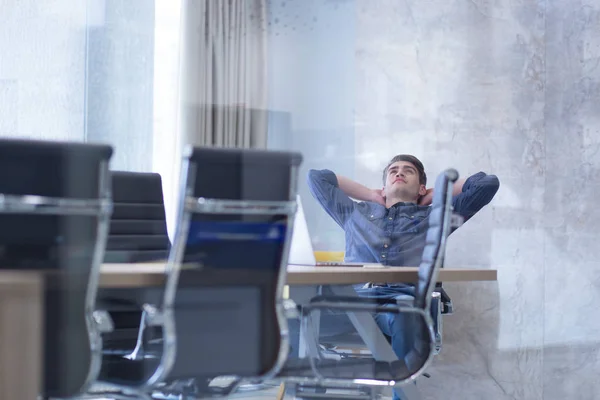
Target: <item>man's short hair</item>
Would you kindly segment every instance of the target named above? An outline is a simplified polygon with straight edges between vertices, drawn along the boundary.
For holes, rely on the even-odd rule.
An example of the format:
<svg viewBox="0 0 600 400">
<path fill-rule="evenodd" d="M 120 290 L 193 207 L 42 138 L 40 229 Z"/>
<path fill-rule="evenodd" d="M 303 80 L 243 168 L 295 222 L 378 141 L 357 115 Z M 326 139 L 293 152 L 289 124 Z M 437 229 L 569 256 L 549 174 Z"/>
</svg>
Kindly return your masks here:
<svg viewBox="0 0 600 400">
<path fill-rule="evenodd" d="M 422 163 L 419 159 L 412 155 L 400 154 L 392 158 L 383 171 L 383 184 L 385 185 L 386 181 L 387 173 L 390 166 L 395 163 L 401 161 L 408 162 L 414 165 L 419 175 L 419 180 L 421 185 L 426 185 L 427 181 L 427 177 Z"/>
</svg>

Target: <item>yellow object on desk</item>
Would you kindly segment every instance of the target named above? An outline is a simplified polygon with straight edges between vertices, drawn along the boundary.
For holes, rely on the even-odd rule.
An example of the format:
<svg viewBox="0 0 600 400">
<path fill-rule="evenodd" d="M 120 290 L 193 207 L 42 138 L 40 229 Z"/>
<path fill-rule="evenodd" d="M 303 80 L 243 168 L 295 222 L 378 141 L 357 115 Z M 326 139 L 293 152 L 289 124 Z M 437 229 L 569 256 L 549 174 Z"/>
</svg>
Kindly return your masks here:
<svg viewBox="0 0 600 400">
<path fill-rule="evenodd" d="M 342 251 L 314 251 L 315 258 L 317 262 L 343 262 L 344 260 L 344 254 L 346 254 Z"/>
</svg>

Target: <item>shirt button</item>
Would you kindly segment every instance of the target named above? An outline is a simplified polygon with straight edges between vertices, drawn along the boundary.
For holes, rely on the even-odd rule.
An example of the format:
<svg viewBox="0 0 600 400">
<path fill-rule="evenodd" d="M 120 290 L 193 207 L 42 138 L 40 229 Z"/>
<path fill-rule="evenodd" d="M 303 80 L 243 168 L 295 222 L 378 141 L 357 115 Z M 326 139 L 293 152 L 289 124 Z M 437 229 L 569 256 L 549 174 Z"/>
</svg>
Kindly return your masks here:
<svg viewBox="0 0 600 400">
<path fill-rule="evenodd" d="M 371 215 L 370 218 L 374 218 L 374 215 Z"/>
<path fill-rule="evenodd" d="M 414 219 L 414 215 L 411 215 L 410 218 L 413 219 Z"/>
<path fill-rule="evenodd" d="M 388 244 L 384 244 L 384 248 L 387 248 L 388 246 Z"/>
<path fill-rule="evenodd" d="M 387 257 L 383 254 L 380 256 L 383 258 Z"/>
<path fill-rule="evenodd" d="M 393 220 L 393 218 L 391 217 L 389 217 L 389 220 Z"/>
</svg>

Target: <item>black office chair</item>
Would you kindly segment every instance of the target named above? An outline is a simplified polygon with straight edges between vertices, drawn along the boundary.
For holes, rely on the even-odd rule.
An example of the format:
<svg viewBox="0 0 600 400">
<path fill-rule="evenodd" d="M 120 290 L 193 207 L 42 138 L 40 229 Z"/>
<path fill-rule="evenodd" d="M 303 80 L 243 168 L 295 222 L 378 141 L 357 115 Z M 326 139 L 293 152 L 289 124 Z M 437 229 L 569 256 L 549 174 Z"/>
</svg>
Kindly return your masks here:
<svg viewBox="0 0 600 400">
<path fill-rule="evenodd" d="M 174 247 L 180 246 L 184 262 L 174 302 L 178 351 L 168 377 L 170 385 L 162 390 L 162 394 L 171 395 L 181 392 L 180 382 L 193 378 L 193 384 L 186 388 L 192 396 L 227 395 L 235 388 L 242 378 L 259 379 L 274 375 L 285 360 L 288 347 L 286 321 L 283 315 L 282 291 L 285 281 L 289 245 L 296 206 L 297 175 L 301 159 L 300 154 L 253 150 L 194 148 L 189 154 L 189 167 L 187 171 L 187 195 L 179 221 L 180 229 Z M 234 383 L 224 388 L 209 386 L 212 379 L 220 376 L 235 376 Z"/>
<path fill-rule="evenodd" d="M 111 329 L 110 320 L 104 313 L 94 312 L 101 263 L 106 242 L 111 205 L 108 166 L 112 153 L 111 146 L 75 143 L 16 140 L 0 140 L 0 268 L 46 270 L 44 302 L 44 358 L 42 398 L 65 398 L 81 394 L 95 381 L 100 369 L 102 344 L 100 333 Z"/>
<path fill-rule="evenodd" d="M 184 157 L 180 193 L 180 203 L 175 238 L 169 257 L 165 288 L 147 291 L 161 294 L 161 302 L 157 304 L 144 304 L 145 324 L 150 327 L 159 327 L 164 335 L 153 351 L 155 357 L 119 358 L 124 371 L 139 370 L 137 382 L 129 382 L 122 376 L 113 376 L 112 382 L 125 386 L 136 384 L 143 390 L 150 391 L 155 398 L 213 395 L 226 395 L 244 378 L 261 378 L 274 375 L 285 359 L 288 346 L 286 323 L 283 313 L 282 290 L 284 285 L 288 251 L 295 208 L 297 172 L 301 159 L 299 154 L 237 149 L 190 148 Z M 216 389 L 208 384 L 212 379 L 221 375 L 236 376 L 235 383 L 225 388 Z"/>
<path fill-rule="evenodd" d="M 149 173 L 112 171 L 112 189 L 114 205 L 104 262 L 109 263 L 131 263 L 163 260 L 167 259 L 170 246 L 167 229 L 161 177 L 158 173 Z"/>
<path fill-rule="evenodd" d="M 452 190 L 454 182 L 458 179 L 458 173 L 451 169 L 444 172 L 437 178 L 424 251 L 419 270 L 419 280 L 415 287 L 414 300 L 398 302 L 395 300 L 325 295 L 317 296 L 307 305 L 302 308 L 302 328 L 304 337 L 310 350 L 307 359 L 290 360 L 281 372 L 280 378 L 292 384 L 290 392 L 300 398 L 338 398 L 326 392 L 326 388 L 357 388 L 357 382 L 362 382 L 354 396 L 347 394 L 345 398 L 373 398 L 377 387 L 401 385 L 415 379 L 421 375 L 435 354 L 436 348 L 435 326 L 432 316 L 432 299 L 441 299 L 441 295 L 433 296 L 436 286 L 438 272 L 442 265 L 445 252 L 446 239 L 450 232 L 452 212 Z M 398 360 L 390 346 L 386 361 L 376 360 L 371 357 L 356 356 L 352 354 L 332 357 L 312 333 L 317 331 L 311 326 L 319 317 L 319 312 L 326 309 L 366 314 L 381 312 L 410 315 L 415 316 L 415 329 L 410 351 L 403 360 Z M 375 326 L 378 335 L 383 336 Z"/>
<path fill-rule="evenodd" d="M 449 315 L 453 315 L 453 304 L 451 299 L 443 287 L 441 282 L 439 282 L 432 293 L 431 304 L 431 313 L 434 325 L 435 351 L 434 349 L 435 356 L 441 353 L 443 345 L 443 317 Z M 365 349 L 364 341 L 358 332 L 354 331 L 335 335 L 321 335 L 319 341 L 321 346 L 327 350 L 333 355 L 339 354 L 338 349 L 350 349 L 353 351 L 361 351 Z M 385 337 L 391 344 L 391 338 Z M 423 375 L 429 377 L 428 373 Z"/>
<path fill-rule="evenodd" d="M 161 176 L 156 173 L 150 173 L 111 171 L 113 200 L 114 205 L 104 263 L 126 263 L 166 261 L 170 248 L 166 220 Z M 143 351 L 149 347 L 143 344 L 162 337 L 159 329 L 144 329 L 142 305 L 146 303 L 156 304 L 161 300 L 157 294 L 140 289 L 100 289 L 98 307 L 109 312 L 114 325 L 113 331 L 103 335 L 105 357 L 100 377 L 105 381 L 111 381 L 113 376 L 122 376 L 128 372 L 121 369 L 122 365 L 114 355 L 121 357 L 144 357 Z M 130 370 L 130 374 L 136 374 L 136 370 Z M 128 380 L 135 380 L 131 375 Z M 136 378 L 142 380 L 142 375 Z"/>
</svg>

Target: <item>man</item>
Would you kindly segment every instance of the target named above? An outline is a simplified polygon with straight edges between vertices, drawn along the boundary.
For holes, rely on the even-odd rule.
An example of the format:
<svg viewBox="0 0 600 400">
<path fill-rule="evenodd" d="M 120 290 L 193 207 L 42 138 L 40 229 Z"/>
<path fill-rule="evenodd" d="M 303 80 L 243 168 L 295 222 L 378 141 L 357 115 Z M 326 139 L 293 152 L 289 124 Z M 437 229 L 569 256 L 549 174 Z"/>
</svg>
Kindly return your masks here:
<svg viewBox="0 0 600 400">
<path fill-rule="evenodd" d="M 345 262 L 379 263 L 392 266 L 416 266 L 420 264 L 425 242 L 433 190 L 426 188 L 427 180 L 423 165 L 415 156 L 402 154 L 394 157 L 383 170 L 383 189 L 373 190 L 329 170 L 310 170 L 308 181 L 311 192 L 324 209 L 345 232 Z M 495 176 L 480 172 L 455 183 L 453 193 L 454 212 L 459 214 L 467 221 L 492 200 L 499 187 L 499 179 Z M 399 359 L 405 359 L 411 346 L 411 331 L 417 322 L 412 316 L 382 313 L 375 316 L 376 321 L 382 332 L 391 337 L 392 347 Z M 359 296 L 393 298 L 400 300 L 412 299 L 415 290 L 412 285 L 397 283 L 360 285 L 356 289 Z M 321 331 L 323 335 L 340 333 L 345 330 L 352 330 L 352 326 L 345 315 L 333 314 L 322 316 Z M 394 399 L 399 399 L 398 393 L 394 393 Z"/>
<path fill-rule="evenodd" d="M 372 190 L 345 177 L 339 176 L 328 170 L 310 170 L 308 179 L 309 187 L 313 195 L 325 210 L 345 232 L 346 242 L 345 261 L 351 262 L 380 263 L 384 265 L 418 266 L 422 255 L 433 193 L 433 189 L 426 189 L 427 179 L 422 162 L 410 155 L 398 155 L 391 160 L 383 171 L 383 190 Z M 459 214 L 467 221 L 492 200 L 499 187 L 499 182 L 496 176 L 480 172 L 466 179 L 462 179 L 454 184 L 453 201 L 454 212 Z"/>
</svg>

